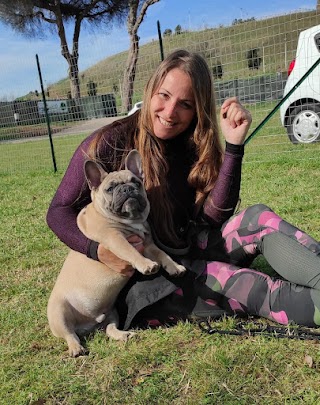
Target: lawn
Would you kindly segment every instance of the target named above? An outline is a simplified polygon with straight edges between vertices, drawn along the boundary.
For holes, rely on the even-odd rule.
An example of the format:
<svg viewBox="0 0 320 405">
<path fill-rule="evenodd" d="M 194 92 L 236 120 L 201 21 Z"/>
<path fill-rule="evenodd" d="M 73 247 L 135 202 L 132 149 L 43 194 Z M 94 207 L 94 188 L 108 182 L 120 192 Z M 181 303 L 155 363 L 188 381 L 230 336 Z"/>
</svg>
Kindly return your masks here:
<svg viewBox="0 0 320 405">
<path fill-rule="evenodd" d="M 139 331 L 136 337 L 125 344 L 108 340 L 101 331 L 91 335 L 85 341 L 90 354 L 74 359 L 68 357 L 66 344 L 51 335 L 46 318 L 46 306 L 49 295 L 67 252 L 66 248 L 47 227 L 45 220 L 46 210 L 62 176 L 62 170 L 54 174 L 49 164 L 48 170 L 35 170 L 29 157 L 29 162 L 16 162 L 22 168 L 15 173 L 0 175 L 1 288 L 0 383 L 0 404 L 188 404 L 249 404 L 320 403 L 320 364 L 319 343 L 276 338 L 209 335 L 202 333 L 196 323 L 180 323 L 176 326 Z M 320 240 L 320 206 L 319 202 L 320 176 L 318 158 L 320 145 L 290 145 L 288 141 L 280 140 L 287 152 L 281 154 L 281 146 L 273 145 L 268 153 L 274 153 L 274 159 L 264 159 L 263 133 L 248 144 L 248 152 L 255 152 L 260 160 L 244 163 L 241 206 L 262 202 L 270 206 L 286 219 Z M 66 159 L 71 155 L 74 145 L 64 144 L 62 137 L 58 147 L 65 152 Z M 8 157 L 7 149 L 0 146 L 0 161 Z M 255 264 L 257 268 L 268 269 L 266 263 L 259 259 Z M 25 158 L 25 146 L 16 144 L 16 152 L 22 148 L 21 159 Z"/>
</svg>

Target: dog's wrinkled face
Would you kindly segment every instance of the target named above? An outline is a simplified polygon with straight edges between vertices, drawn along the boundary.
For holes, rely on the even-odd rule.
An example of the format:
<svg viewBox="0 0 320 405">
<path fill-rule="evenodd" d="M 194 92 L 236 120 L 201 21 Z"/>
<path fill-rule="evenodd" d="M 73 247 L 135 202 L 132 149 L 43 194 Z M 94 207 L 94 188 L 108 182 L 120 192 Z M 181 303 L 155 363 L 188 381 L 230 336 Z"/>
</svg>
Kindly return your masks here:
<svg viewBox="0 0 320 405">
<path fill-rule="evenodd" d="M 91 190 L 91 197 L 96 207 L 102 215 L 110 219 L 125 223 L 136 222 L 145 222 L 149 214 L 150 207 L 146 192 L 142 182 L 143 175 L 141 167 L 141 159 L 139 153 L 134 150 L 129 153 L 126 160 L 126 169 L 118 171 L 107 173 L 96 163 L 92 161 L 86 162 L 85 171 L 89 186 Z"/>
<path fill-rule="evenodd" d="M 116 216 L 122 219 L 133 220 L 140 220 L 145 221 L 149 213 L 149 205 L 143 185 L 140 179 L 127 169 L 119 172 L 112 172 L 106 175 L 98 189 L 93 192 L 95 201 L 99 206 L 101 213 L 108 217 L 112 216 L 112 217 Z"/>
</svg>

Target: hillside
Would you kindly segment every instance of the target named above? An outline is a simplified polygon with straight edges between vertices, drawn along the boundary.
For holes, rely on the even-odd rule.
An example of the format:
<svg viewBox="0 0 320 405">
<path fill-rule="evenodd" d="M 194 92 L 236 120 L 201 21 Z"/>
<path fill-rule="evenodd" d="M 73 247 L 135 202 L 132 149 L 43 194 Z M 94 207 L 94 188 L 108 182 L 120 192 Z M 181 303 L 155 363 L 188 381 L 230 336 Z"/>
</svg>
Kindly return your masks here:
<svg viewBox="0 0 320 405">
<path fill-rule="evenodd" d="M 320 23 L 320 17 L 316 11 L 308 11 L 259 20 L 243 22 L 232 26 L 206 29 L 201 31 L 183 32 L 179 35 L 174 35 L 163 38 L 163 46 L 165 55 L 175 48 L 186 48 L 190 50 L 201 52 L 206 58 L 211 68 L 220 63 L 223 69 L 222 81 L 251 76 L 274 74 L 279 71 L 286 71 L 289 63 L 294 56 L 296 51 L 297 41 L 300 31 Z M 121 91 L 121 85 L 128 52 L 123 52 L 107 58 L 80 73 L 81 95 L 87 95 L 87 86 L 90 81 L 96 83 L 97 94 L 114 93 L 119 99 Z M 160 51 L 158 41 L 153 41 L 141 47 L 137 67 L 135 83 L 135 100 L 140 99 L 145 82 L 160 60 Z M 48 87 L 50 98 L 66 98 L 70 89 L 68 77 L 56 83 L 52 84 Z M 248 70 L 246 55 L 249 49 L 257 49 L 263 62 L 259 70 Z"/>
</svg>

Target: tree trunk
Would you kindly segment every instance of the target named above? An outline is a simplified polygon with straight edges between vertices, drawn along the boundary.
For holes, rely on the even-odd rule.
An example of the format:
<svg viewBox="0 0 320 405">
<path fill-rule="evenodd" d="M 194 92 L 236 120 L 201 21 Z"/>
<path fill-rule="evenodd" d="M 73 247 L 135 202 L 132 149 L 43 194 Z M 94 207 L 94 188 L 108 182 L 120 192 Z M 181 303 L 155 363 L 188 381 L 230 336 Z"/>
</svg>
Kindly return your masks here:
<svg viewBox="0 0 320 405">
<path fill-rule="evenodd" d="M 68 46 L 67 41 L 63 19 L 60 7 L 60 2 L 58 2 L 56 8 L 55 7 L 56 22 L 55 22 L 58 30 L 58 34 L 60 39 L 61 49 L 61 54 L 66 60 L 68 64 L 68 73 L 70 84 L 71 98 L 75 100 L 81 99 L 80 98 L 79 66 L 78 68 L 79 51 L 78 53 L 80 30 L 82 20 L 82 16 L 76 16 L 72 42 L 72 53 L 70 53 Z"/>
<path fill-rule="evenodd" d="M 127 113 L 132 107 L 133 100 L 132 99 L 133 95 L 134 83 L 136 72 L 136 66 L 138 58 L 139 50 L 139 39 L 137 34 L 135 34 L 130 37 L 130 47 L 128 52 L 128 56 L 124 75 L 123 84 L 122 112 Z"/>
<path fill-rule="evenodd" d="M 130 37 L 130 47 L 128 53 L 128 57 L 123 81 L 122 104 L 122 113 L 127 113 L 132 107 L 132 100 L 135 76 L 136 74 L 136 66 L 138 58 L 139 52 L 139 38 L 137 34 L 138 30 L 140 26 L 143 21 L 144 17 L 149 6 L 156 3 L 161 0 L 128 0 L 129 8 L 129 13 L 127 21 L 128 33 Z M 137 15 L 139 10 L 139 5 L 141 6 L 139 15 Z"/>
<path fill-rule="evenodd" d="M 78 54 L 77 47 L 73 47 L 73 54 L 70 53 L 67 47 L 63 47 L 62 52 L 61 52 L 67 62 L 69 67 L 68 70 L 68 75 L 70 83 L 70 95 L 72 100 L 71 109 L 70 111 L 73 119 L 77 120 L 81 118 L 80 92 L 79 70 L 78 65 Z"/>
<path fill-rule="evenodd" d="M 71 54 L 66 46 L 64 46 L 61 53 L 66 60 L 68 64 L 68 75 L 70 82 L 70 86 L 71 98 L 74 99 L 79 99 L 80 97 L 80 85 L 79 76 L 78 59 L 78 55 L 77 50 L 74 50 L 74 53 Z"/>
<path fill-rule="evenodd" d="M 80 87 L 79 74 L 78 61 L 78 57 L 73 57 L 75 56 L 71 55 L 68 61 L 69 66 L 68 73 L 70 81 L 71 98 L 75 99 L 79 99 L 80 97 Z"/>
</svg>

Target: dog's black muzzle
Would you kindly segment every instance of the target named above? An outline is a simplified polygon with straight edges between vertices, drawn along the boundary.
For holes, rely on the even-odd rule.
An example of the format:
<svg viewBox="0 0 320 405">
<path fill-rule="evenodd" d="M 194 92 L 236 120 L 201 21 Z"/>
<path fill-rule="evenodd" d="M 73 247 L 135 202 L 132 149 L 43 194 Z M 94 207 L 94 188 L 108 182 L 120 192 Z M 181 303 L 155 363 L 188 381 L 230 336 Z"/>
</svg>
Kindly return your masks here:
<svg viewBox="0 0 320 405">
<path fill-rule="evenodd" d="M 117 186 L 113 193 L 112 210 L 119 215 L 124 216 L 131 217 L 135 217 L 144 211 L 147 205 L 146 197 L 142 195 L 138 185 L 133 183 L 125 183 Z"/>
</svg>

